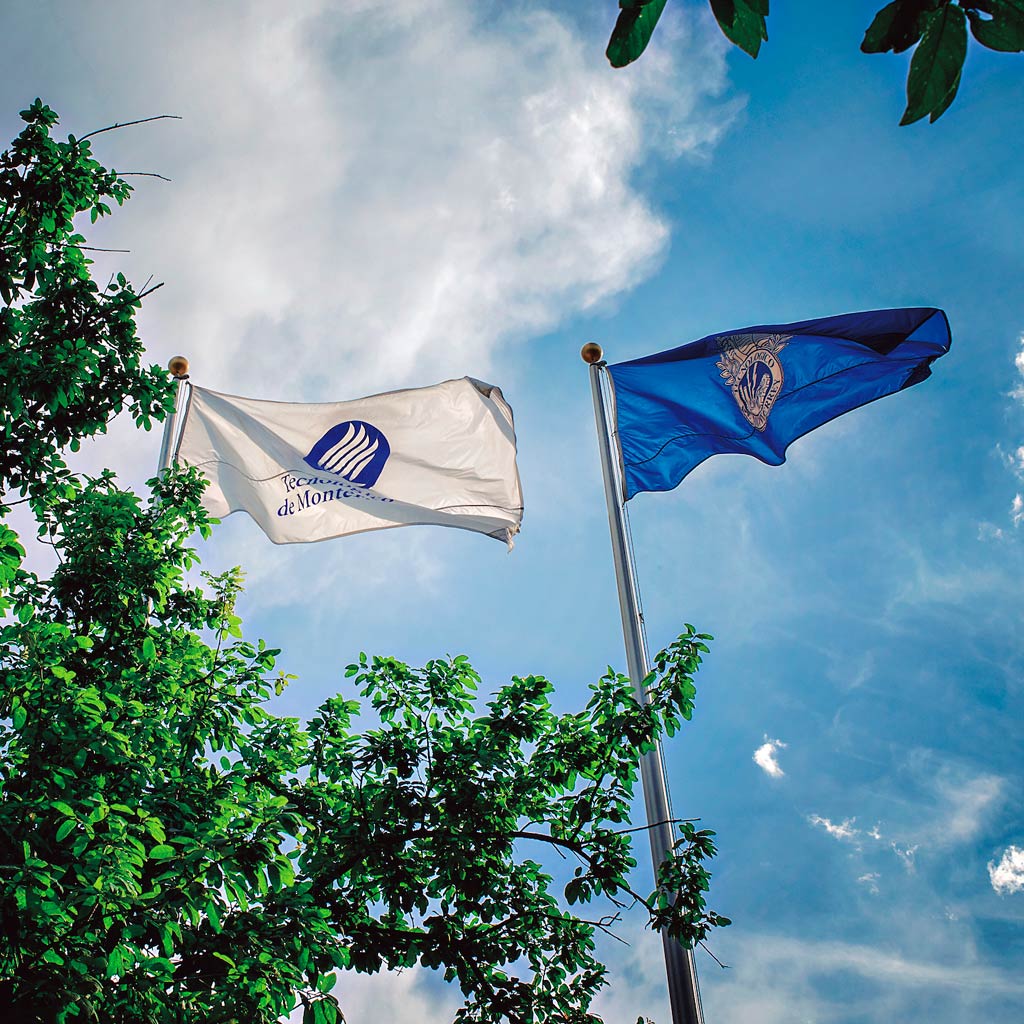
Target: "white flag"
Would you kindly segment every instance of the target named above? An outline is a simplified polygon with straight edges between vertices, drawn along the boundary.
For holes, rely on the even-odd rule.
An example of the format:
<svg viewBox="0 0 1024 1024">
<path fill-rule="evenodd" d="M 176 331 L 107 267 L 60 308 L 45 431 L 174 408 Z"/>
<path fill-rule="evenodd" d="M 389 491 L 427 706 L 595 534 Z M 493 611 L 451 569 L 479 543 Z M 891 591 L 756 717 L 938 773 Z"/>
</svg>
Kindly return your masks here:
<svg viewBox="0 0 1024 1024">
<path fill-rule="evenodd" d="M 275 543 L 316 541 L 364 531 L 414 524 L 443 525 L 481 532 L 511 544 L 522 518 L 522 494 L 516 463 L 516 443 L 511 410 L 497 387 L 467 377 L 423 388 L 396 391 L 339 404 L 295 404 L 239 398 L 192 387 L 177 452 L 177 462 L 198 467 L 210 481 L 202 504 L 217 518 L 238 510 L 248 512 Z"/>
</svg>

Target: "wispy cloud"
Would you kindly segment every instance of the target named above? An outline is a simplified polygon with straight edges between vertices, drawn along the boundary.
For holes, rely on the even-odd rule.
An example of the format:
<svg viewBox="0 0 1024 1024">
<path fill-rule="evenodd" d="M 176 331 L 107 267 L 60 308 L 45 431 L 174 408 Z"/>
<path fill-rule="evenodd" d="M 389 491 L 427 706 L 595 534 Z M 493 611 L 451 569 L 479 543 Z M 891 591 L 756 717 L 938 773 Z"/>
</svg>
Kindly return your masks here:
<svg viewBox="0 0 1024 1024">
<path fill-rule="evenodd" d="M 786 748 L 787 744 L 777 739 L 770 739 L 765 735 L 765 742 L 754 751 L 753 758 L 754 762 L 767 774 L 771 777 L 776 778 L 782 777 L 785 773 L 779 764 L 776 756 L 778 751 Z"/>
<path fill-rule="evenodd" d="M 1017 893 L 1024 891 L 1024 848 L 1010 846 L 1004 852 L 998 862 L 992 860 L 987 866 L 992 887 L 998 894 L 1005 895 Z"/>
<path fill-rule="evenodd" d="M 978 771 L 973 766 L 938 757 L 933 751 L 917 750 L 908 755 L 908 766 L 911 774 L 920 778 L 923 799 L 917 802 L 926 809 L 926 815 L 916 823 L 910 822 L 895 831 L 906 841 L 937 849 L 965 845 L 978 840 L 1002 802 L 1006 792 L 1006 780 L 1001 776 Z"/>
<path fill-rule="evenodd" d="M 847 819 L 839 823 L 835 823 L 825 817 L 816 814 L 808 816 L 808 821 L 811 825 L 822 828 L 830 835 L 839 840 L 847 841 L 855 839 L 861 832 L 853 826 L 856 818 Z"/>
<path fill-rule="evenodd" d="M 1020 379 L 1010 396 L 1024 403 L 1024 334 L 1019 340 L 1020 348 L 1015 357 L 1015 363 Z M 1010 517 L 1014 527 L 1019 526 L 1024 519 L 1024 495 L 1017 493 L 1012 500 L 1010 511 Z M 1024 446 L 1019 446 L 1012 455 L 1005 455 L 1006 461 L 1018 476 L 1024 477 Z"/>
<path fill-rule="evenodd" d="M 1015 357 L 1015 366 L 1021 378 L 1012 394 L 1013 397 L 1024 400 L 1024 334 L 1019 340 L 1020 350 Z"/>
<path fill-rule="evenodd" d="M 903 866 L 909 873 L 913 873 L 916 869 L 916 863 L 915 856 L 921 844 L 916 844 L 900 845 L 893 841 L 890 845 L 892 850 L 896 855 Z"/>
<path fill-rule="evenodd" d="M 702 978 L 707 1013 L 729 1024 L 753 1021 L 762 1024 L 886 1019 L 919 1020 L 923 998 L 928 998 L 929 1018 L 937 1024 L 959 1024 L 962 1020 L 993 1019 L 1006 1022 L 1014 1018 L 1006 1013 L 1006 1002 L 1024 998 L 1024 984 L 1017 973 L 980 964 L 952 941 L 923 942 L 911 956 L 892 946 L 823 940 L 819 937 L 799 939 L 773 933 L 737 935 L 722 952 L 732 969 L 727 972 L 705 971 Z M 869 984 L 853 986 L 845 982 L 853 976 Z M 937 1004 L 929 996 L 942 993 Z"/>
</svg>

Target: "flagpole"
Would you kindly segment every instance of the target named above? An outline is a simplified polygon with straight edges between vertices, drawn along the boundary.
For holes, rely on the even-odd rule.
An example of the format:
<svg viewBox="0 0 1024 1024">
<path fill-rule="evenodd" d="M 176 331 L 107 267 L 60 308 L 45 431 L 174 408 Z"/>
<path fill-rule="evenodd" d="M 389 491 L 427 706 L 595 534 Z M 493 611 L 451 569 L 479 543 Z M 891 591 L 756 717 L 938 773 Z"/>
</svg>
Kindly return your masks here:
<svg viewBox="0 0 1024 1024">
<path fill-rule="evenodd" d="M 639 700 L 646 704 L 649 698 L 642 684 L 650 670 L 642 629 L 643 625 L 635 579 L 635 569 L 626 534 L 622 485 L 612 444 L 612 429 L 600 375 L 606 364 L 600 346 L 589 342 L 580 353 L 589 367 L 606 500 L 628 671 Z M 660 864 L 672 853 L 674 837 L 660 742 L 641 761 L 641 776 L 655 878 Z M 704 1024 L 693 953 L 676 940 L 662 933 L 673 1024 Z"/>
<path fill-rule="evenodd" d="M 159 457 L 158 475 L 162 475 L 170 467 L 174 452 L 174 440 L 178 422 L 183 404 L 182 400 L 189 377 L 189 362 L 187 358 L 182 356 L 176 356 L 169 359 L 168 368 L 176 383 L 175 388 L 174 407 L 165 419 L 164 428 Z"/>
</svg>

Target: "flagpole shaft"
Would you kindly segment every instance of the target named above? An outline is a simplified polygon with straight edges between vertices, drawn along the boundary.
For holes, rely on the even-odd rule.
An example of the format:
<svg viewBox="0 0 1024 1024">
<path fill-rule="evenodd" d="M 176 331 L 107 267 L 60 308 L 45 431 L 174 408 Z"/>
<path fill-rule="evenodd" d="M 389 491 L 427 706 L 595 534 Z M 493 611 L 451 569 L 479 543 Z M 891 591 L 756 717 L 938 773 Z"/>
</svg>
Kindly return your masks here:
<svg viewBox="0 0 1024 1024">
<path fill-rule="evenodd" d="M 624 517 L 624 500 L 612 445 L 612 429 L 600 377 L 604 363 L 596 360 L 589 367 L 606 500 L 628 671 L 640 701 L 646 704 L 649 698 L 642 684 L 650 670 L 643 638 L 641 613 L 636 588 L 632 554 L 627 540 Z M 660 743 L 642 758 L 641 776 L 655 878 L 659 866 L 671 853 L 674 840 Z M 663 943 L 673 1024 L 704 1024 L 693 953 L 663 932 Z"/>
<path fill-rule="evenodd" d="M 175 380 L 175 392 L 174 409 L 165 417 L 164 427 L 159 456 L 158 475 L 162 476 L 170 467 L 174 452 L 174 441 L 182 407 L 185 390 L 189 375 L 189 367 L 188 360 L 180 356 L 176 356 L 169 361 L 168 368 Z"/>
</svg>

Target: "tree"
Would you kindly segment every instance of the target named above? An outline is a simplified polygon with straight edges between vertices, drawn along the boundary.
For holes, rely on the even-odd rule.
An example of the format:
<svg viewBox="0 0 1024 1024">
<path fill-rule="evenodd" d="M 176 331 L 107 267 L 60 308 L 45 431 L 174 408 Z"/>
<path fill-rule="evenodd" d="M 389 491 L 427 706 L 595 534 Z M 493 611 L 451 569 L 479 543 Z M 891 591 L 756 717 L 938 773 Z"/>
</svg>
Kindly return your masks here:
<svg viewBox="0 0 1024 1024">
<path fill-rule="evenodd" d="M 273 713 L 272 701 L 291 678 L 274 667 L 280 651 L 244 639 L 235 609 L 243 574 L 200 575 L 190 538 L 213 527 L 201 505 L 204 482 L 194 470 L 168 472 L 141 495 L 120 487 L 111 472 L 87 479 L 72 474 L 61 455 L 126 405 L 143 428 L 164 416 L 170 391 L 164 374 L 144 366 L 133 319 L 143 296 L 118 275 L 102 290 L 92 282 L 76 215 L 104 216 L 131 192 L 126 182 L 94 161 L 86 138 L 57 143 L 49 136 L 57 116 L 38 101 L 22 114 L 27 126 L 0 164 L 3 432 L 0 489 L 21 492 L 60 561 L 48 579 L 28 568 L 20 539 L 7 523 L 12 502 L 0 506 L 0 1007 L 11 1024 L 227 1022 L 269 1024 L 301 1004 L 306 1024 L 332 1024 L 340 1018 L 335 972 L 422 964 L 459 983 L 466 997 L 460 1021 L 583 1021 L 606 972 L 594 955 L 594 937 L 632 903 L 645 908 L 651 924 L 692 946 L 726 920 L 705 907 L 714 834 L 681 821 L 675 855 L 661 867 L 658 891 L 644 897 L 629 886 L 634 834 L 628 819 L 641 754 L 692 715 L 695 674 L 708 638 L 690 628 L 656 659 L 648 705 L 637 704 L 626 678 L 608 669 L 582 712 L 556 716 L 549 705 L 550 683 L 540 676 L 515 677 L 478 708 L 478 677 L 464 656 L 440 658 L 414 669 L 392 658 L 359 656 L 345 674 L 372 711 L 369 727 L 355 728 L 361 707 L 354 692 L 328 699 L 306 724 Z M 576 867 L 558 883 L 529 850 L 560 850 Z M 609 901 L 607 910 L 585 915 L 595 898 Z"/>
<path fill-rule="evenodd" d="M 977 42 L 988 49 L 1005 52 L 1024 52 L 1024 0 L 893 0 L 877 12 L 862 41 L 861 50 L 866 53 L 903 52 L 916 46 L 907 79 L 907 106 L 899 124 L 908 125 L 927 116 L 934 123 L 948 108 L 957 94 L 968 46 L 967 25 Z M 621 9 L 606 52 L 612 67 L 624 67 L 642 55 L 668 0 L 619 0 Z M 768 40 L 767 23 L 769 0 L 708 0 L 713 14 L 726 37 L 755 60 L 762 42 Z"/>
</svg>

